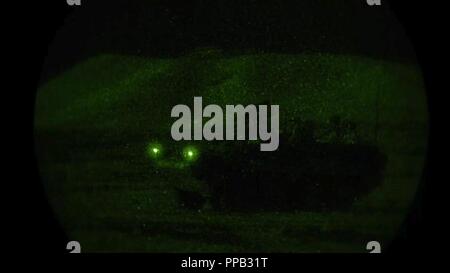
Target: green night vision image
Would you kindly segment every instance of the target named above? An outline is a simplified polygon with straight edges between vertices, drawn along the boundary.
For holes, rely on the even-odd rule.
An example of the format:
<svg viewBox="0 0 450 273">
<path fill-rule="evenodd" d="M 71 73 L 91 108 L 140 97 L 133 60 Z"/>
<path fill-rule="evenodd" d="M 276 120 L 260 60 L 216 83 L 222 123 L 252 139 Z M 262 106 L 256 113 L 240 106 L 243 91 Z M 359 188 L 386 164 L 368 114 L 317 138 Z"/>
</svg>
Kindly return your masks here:
<svg viewBox="0 0 450 273">
<path fill-rule="evenodd" d="M 120 2 L 107 8 L 89 2 L 71 16 L 54 38 L 36 95 L 35 114 L 35 150 L 41 178 L 54 213 L 68 239 L 79 241 L 84 252 L 159 252 L 182 253 L 197 252 L 238 253 L 367 252 L 366 243 L 377 240 L 385 250 L 399 233 L 417 192 L 421 180 L 427 147 L 428 112 L 422 75 L 408 40 L 387 7 L 379 7 L 377 12 L 366 8 L 358 1 L 339 2 L 299 0 L 292 4 L 256 4 L 249 0 L 238 4 L 227 1 L 194 1 L 195 9 L 162 8 L 153 1 Z M 202 96 L 205 105 L 280 105 L 280 137 L 278 151 L 260 152 L 260 141 L 174 141 L 171 136 L 171 107 L 180 104 L 192 106 L 194 96 Z"/>
</svg>

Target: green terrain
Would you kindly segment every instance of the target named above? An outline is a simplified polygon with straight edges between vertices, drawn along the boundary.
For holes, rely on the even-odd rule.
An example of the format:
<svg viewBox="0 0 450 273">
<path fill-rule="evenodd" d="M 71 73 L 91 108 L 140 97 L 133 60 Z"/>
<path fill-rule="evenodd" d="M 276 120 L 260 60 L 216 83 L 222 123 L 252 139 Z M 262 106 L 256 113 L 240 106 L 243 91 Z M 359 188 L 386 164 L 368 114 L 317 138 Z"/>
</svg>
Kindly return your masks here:
<svg viewBox="0 0 450 273">
<path fill-rule="evenodd" d="M 324 54 L 273 54 L 263 53 L 228 55 L 217 49 L 204 48 L 182 56 L 170 58 L 149 58 L 115 55 L 100 55 L 81 62 L 40 86 L 36 97 L 35 125 L 36 151 L 42 179 L 50 202 L 68 237 L 81 243 L 84 252 L 365 252 L 367 241 L 378 240 L 384 248 L 398 232 L 415 194 L 421 177 L 427 142 L 427 113 L 425 93 L 420 71 L 416 66 L 355 56 Z M 200 210 L 190 210 L 180 207 L 176 200 L 175 187 L 201 187 L 201 183 L 193 178 L 188 169 L 168 170 L 154 167 L 147 153 L 147 145 L 155 140 L 167 145 L 179 146 L 171 140 L 170 129 L 174 119 L 169 116 L 173 106 L 179 104 L 192 105 L 193 96 L 202 96 L 204 104 L 280 104 L 280 133 L 296 134 L 295 120 L 311 120 L 326 127 L 328 120 L 335 116 L 354 122 L 358 129 L 358 141 L 375 145 L 388 157 L 383 183 L 367 196 L 355 202 L 351 210 L 330 212 L 292 211 L 288 212 L 219 212 L 206 207 Z M 318 141 L 333 142 L 333 134 L 319 131 Z M 356 140 L 350 136 L 346 141 L 352 143 Z M 203 142 L 198 144 L 201 156 Z"/>
</svg>

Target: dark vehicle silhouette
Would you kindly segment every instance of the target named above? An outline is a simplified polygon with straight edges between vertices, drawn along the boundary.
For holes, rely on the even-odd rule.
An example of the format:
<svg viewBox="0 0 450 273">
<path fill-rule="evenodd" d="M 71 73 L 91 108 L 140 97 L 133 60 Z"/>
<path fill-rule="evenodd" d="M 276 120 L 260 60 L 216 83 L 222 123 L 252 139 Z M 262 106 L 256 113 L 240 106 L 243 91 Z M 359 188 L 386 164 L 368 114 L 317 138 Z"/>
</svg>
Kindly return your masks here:
<svg viewBox="0 0 450 273">
<path fill-rule="evenodd" d="M 386 162 L 386 157 L 376 146 L 367 144 L 325 143 L 321 143 L 307 137 L 301 137 L 290 140 L 281 136 L 279 149 L 274 152 L 260 152 L 258 143 L 235 143 L 225 144 L 226 148 L 219 150 L 210 149 L 203 153 L 198 162 L 192 166 L 193 176 L 206 183 L 211 195 L 210 201 L 213 208 L 219 210 L 340 210 L 348 208 L 358 199 L 368 194 L 382 182 L 383 172 Z"/>
</svg>

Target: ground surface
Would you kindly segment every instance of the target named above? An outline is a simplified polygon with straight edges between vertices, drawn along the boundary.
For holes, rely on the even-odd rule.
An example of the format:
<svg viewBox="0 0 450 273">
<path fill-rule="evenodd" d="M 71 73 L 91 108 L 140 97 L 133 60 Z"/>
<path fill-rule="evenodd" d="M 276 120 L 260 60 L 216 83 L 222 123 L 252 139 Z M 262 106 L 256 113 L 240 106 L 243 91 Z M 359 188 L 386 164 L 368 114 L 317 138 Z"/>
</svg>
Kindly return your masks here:
<svg viewBox="0 0 450 273">
<path fill-rule="evenodd" d="M 179 58 L 154 59 L 114 55 L 101 55 L 80 63 L 41 86 L 38 92 L 36 106 L 36 150 L 43 182 L 58 218 L 71 239 L 80 241 L 84 251 L 214 252 L 344 252 L 364 252 L 367 241 L 378 240 L 385 246 L 397 232 L 415 193 L 421 175 L 426 146 L 426 130 L 427 122 L 426 105 L 420 73 L 417 67 L 359 57 L 324 54 L 254 54 L 227 56 L 217 49 L 203 49 Z M 283 212 L 234 213 L 218 212 L 207 209 L 196 211 L 183 209 L 176 202 L 174 185 L 199 185 L 187 171 L 167 171 L 153 167 L 146 153 L 148 142 L 163 137 L 165 142 L 170 142 L 171 108 L 179 103 L 191 105 L 194 94 L 203 96 L 204 104 L 259 104 L 265 101 L 280 105 L 282 131 L 292 130 L 292 117 L 324 123 L 331 117 L 337 115 L 358 124 L 362 141 L 376 145 L 386 154 L 388 160 L 383 183 L 368 196 L 356 202 L 350 211 L 325 213 L 301 211 Z M 324 135 L 322 141 L 331 141 L 330 136 Z"/>
</svg>

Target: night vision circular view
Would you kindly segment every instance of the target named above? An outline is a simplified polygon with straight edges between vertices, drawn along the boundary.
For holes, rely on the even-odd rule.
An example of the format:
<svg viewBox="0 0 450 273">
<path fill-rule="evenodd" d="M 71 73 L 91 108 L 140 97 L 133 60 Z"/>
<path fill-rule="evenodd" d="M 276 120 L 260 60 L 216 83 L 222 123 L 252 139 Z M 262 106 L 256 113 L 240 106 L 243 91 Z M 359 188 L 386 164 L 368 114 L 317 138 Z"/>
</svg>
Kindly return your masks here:
<svg viewBox="0 0 450 273">
<path fill-rule="evenodd" d="M 40 176 L 53 211 L 67 237 L 80 243 L 84 252 L 365 252 L 367 243 L 376 240 L 384 250 L 399 235 L 421 180 L 427 145 L 428 115 L 424 83 L 412 46 L 388 5 L 372 6 L 361 0 L 347 1 L 314 0 L 280 1 L 196 1 L 86 1 L 70 13 L 50 44 L 36 96 L 35 113 L 35 144 Z M 174 126 L 179 129 L 184 139 L 174 138 Z M 242 106 L 243 115 L 231 111 Z M 176 106 L 183 110 L 174 116 Z"/>
</svg>

